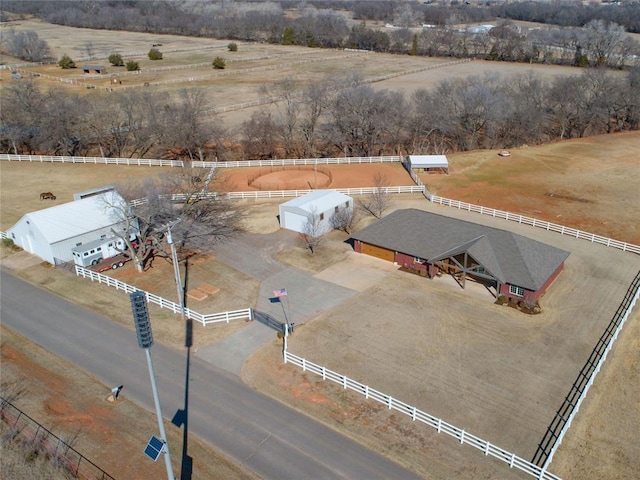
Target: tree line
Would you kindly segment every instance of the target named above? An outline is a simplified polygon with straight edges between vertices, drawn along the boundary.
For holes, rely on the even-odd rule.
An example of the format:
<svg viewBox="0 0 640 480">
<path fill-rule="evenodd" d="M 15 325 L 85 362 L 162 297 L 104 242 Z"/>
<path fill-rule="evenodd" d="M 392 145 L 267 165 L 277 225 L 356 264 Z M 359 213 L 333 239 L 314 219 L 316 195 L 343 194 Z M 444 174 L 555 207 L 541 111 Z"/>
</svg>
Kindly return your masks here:
<svg viewBox="0 0 640 480">
<path fill-rule="evenodd" d="M 335 76 L 308 85 L 285 79 L 263 89 L 264 96 L 280 98 L 278 102 L 255 113 L 240 126 L 226 129 L 220 118 L 211 115 L 213 99 L 202 89 L 184 90 L 172 96 L 151 90 L 84 95 L 59 89 L 41 90 L 30 78 L 16 83 L 3 92 L 3 107 L 0 116 L 0 145 L 3 152 L 82 156 L 174 158 L 223 161 L 245 159 L 343 156 L 373 156 L 391 154 L 438 154 L 482 148 L 508 148 L 525 144 L 532 145 L 563 139 L 639 129 L 640 123 L 640 69 L 624 72 L 614 72 L 592 67 L 576 75 L 545 79 L 532 72 L 506 77 L 495 74 L 443 80 L 434 88 L 417 90 L 410 97 L 394 91 L 374 89 L 355 75 Z"/>
<path fill-rule="evenodd" d="M 3 9 L 23 14 L 34 14 L 52 23 L 77 27 L 173 34 L 327 48 L 354 48 L 393 53 L 432 56 L 477 57 L 500 61 L 560 64 L 581 66 L 605 65 L 616 69 L 636 64 L 640 58 L 640 43 L 628 36 L 626 31 L 640 31 L 640 3 L 632 2 L 621 5 L 582 6 L 547 2 L 519 2 L 497 5 L 441 5 L 402 1 L 310 1 L 302 3 L 284 1 L 276 2 L 232 2 L 100 1 L 72 2 L 68 1 L 20 2 L 5 0 Z M 524 20 L 559 25 L 564 28 L 521 29 L 511 20 Z M 369 20 L 390 22 L 397 28 L 390 32 L 367 26 Z M 459 27 L 464 24 L 490 21 L 497 24 L 494 29 L 488 30 Z M 351 17 L 363 23 L 350 25 L 344 10 L 349 9 Z M 285 16 L 285 9 L 295 7 L 296 15 Z M 9 49 L 23 53 L 23 49 Z"/>
</svg>

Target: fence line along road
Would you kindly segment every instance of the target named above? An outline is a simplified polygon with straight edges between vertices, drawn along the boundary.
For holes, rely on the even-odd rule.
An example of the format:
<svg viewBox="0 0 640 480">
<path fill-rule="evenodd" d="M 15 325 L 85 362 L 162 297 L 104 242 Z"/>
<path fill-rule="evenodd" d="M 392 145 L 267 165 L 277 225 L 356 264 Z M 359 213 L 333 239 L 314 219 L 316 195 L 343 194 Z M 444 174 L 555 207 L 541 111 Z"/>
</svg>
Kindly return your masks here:
<svg viewBox="0 0 640 480">
<path fill-rule="evenodd" d="M 126 283 L 80 266 L 75 266 L 76 275 L 96 281 L 126 292 L 141 291 L 145 294 L 148 302 L 153 303 L 163 308 L 168 309 L 177 314 L 182 313 L 182 307 L 178 304 L 167 300 L 157 295 L 139 289 Z M 208 324 L 224 322 L 228 323 L 233 320 L 247 319 L 252 321 L 253 317 L 253 312 L 252 308 L 211 314 L 201 314 L 185 307 L 184 312 L 185 317 L 198 321 L 204 326 Z"/>
<path fill-rule="evenodd" d="M 494 457 L 509 465 L 541 480 L 560 480 L 560 478 L 548 472 L 534 464 L 514 454 L 496 446 L 442 420 L 396 399 L 340 374 L 284 350 L 284 361 L 301 367 L 303 371 L 307 371 L 317 374 L 325 380 L 329 380 L 364 396 L 368 399 L 374 400 L 392 409 L 411 417 L 413 421 L 418 421 L 436 429 L 438 433 L 445 433 L 455 438 L 462 444 L 467 444 L 482 451 L 485 455 Z"/>
<path fill-rule="evenodd" d="M 73 474 L 75 478 L 86 480 L 114 480 L 114 478 L 77 451 L 71 446 L 5 399 L 0 396 L 0 421 L 4 421 L 10 428 L 13 436 L 17 436 L 27 440 L 29 444 L 37 448 L 37 454 L 47 453 L 48 460 L 58 466 L 66 469 Z"/>
</svg>

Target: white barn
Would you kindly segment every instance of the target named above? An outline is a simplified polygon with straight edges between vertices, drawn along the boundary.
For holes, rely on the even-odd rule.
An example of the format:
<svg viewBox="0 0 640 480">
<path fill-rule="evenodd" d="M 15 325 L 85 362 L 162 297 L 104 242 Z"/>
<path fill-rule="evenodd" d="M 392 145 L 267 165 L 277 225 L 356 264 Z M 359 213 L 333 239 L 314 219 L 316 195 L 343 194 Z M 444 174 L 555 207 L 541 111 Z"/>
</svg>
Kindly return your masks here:
<svg viewBox="0 0 640 480">
<path fill-rule="evenodd" d="M 407 157 L 412 170 L 413 169 L 421 169 L 426 172 L 431 171 L 443 171 L 448 174 L 448 170 L 449 166 L 447 157 L 444 155 L 411 155 Z"/>
<path fill-rule="evenodd" d="M 111 228 L 119 232 L 123 230 L 117 217 L 109 204 L 116 204 L 124 201 L 115 190 L 83 199 L 70 202 L 26 214 L 12 227 L 7 232 L 8 237 L 18 246 L 52 264 L 73 261 L 72 249 L 85 243 L 112 236 Z"/>
<path fill-rule="evenodd" d="M 279 206 L 279 218 L 281 228 L 303 233 L 308 221 L 310 215 L 317 214 L 320 216 L 320 229 L 323 233 L 332 229 L 331 219 L 336 212 L 341 208 L 346 208 L 353 210 L 354 206 L 353 199 L 346 195 L 334 190 L 314 190 L 304 196 L 298 197 L 284 203 Z"/>
</svg>

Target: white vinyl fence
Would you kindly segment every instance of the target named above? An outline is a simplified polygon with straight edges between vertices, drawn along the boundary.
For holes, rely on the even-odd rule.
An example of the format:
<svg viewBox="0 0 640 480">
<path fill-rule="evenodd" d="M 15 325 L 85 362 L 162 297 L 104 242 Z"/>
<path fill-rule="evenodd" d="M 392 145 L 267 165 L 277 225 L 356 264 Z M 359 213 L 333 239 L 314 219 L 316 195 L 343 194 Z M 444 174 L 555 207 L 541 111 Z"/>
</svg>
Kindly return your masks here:
<svg viewBox="0 0 640 480">
<path fill-rule="evenodd" d="M 275 191 L 258 191 L 230 192 L 223 194 L 212 192 L 198 195 L 201 198 L 208 198 L 234 200 L 245 199 L 266 199 L 279 198 L 298 197 L 309 193 L 313 190 L 277 190 Z M 333 189 L 339 192 L 348 195 L 368 195 L 382 191 L 390 194 L 413 193 L 422 193 L 424 188 L 414 185 L 408 186 L 386 187 L 370 187 L 338 189 Z M 171 200 L 177 202 L 182 202 L 193 196 L 185 194 L 172 194 Z M 146 198 L 133 199 L 130 203 L 133 207 L 145 204 L 148 200 Z"/>
<path fill-rule="evenodd" d="M 435 195 L 431 195 L 431 202 L 442 205 L 491 216 L 496 218 L 500 218 L 535 227 L 585 240 L 629 252 L 640 254 L 640 246 L 615 240 L 595 234 L 529 217 L 494 209 L 440 197 Z"/>
<path fill-rule="evenodd" d="M 139 289 L 126 283 L 94 271 L 75 265 L 76 275 L 114 287 L 127 293 L 131 293 L 134 291 L 140 291 L 144 292 L 148 302 L 153 303 L 163 308 L 168 309 L 177 314 L 181 313 L 182 309 L 180 305 L 148 292 Z M 204 315 L 185 307 L 184 312 L 185 317 L 198 321 L 204 326 L 208 324 L 215 323 L 224 322 L 228 323 L 233 320 L 248 319 L 253 320 L 253 312 L 251 308 Z"/>
<path fill-rule="evenodd" d="M 437 196 L 430 193 L 417 175 L 405 164 L 407 171 L 416 184 L 416 186 L 386 187 L 387 193 L 421 193 L 432 203 L 508 220 L 585 240 L 640 255 L 640 246 L 534 218 Z M 343 157 L 296 159 L 251 160 L 244 161 L 226 162 L 191 161 L 191 165 L 197 168 L 224 168 L 315 165 L 404 162 L 402 156 L 380 156 L 378 157 Z M 102 164 L 145 166 L 165 166 L 176 167 L 183 166 L 183 162 L 178 160 L 144 159 L 29 155 L 0 154 L 0 161 L 15 161 L 69 163 Z M 289 191 L 266 191 L 230 192 L 221 197 L 226 199 L 275 198 L 297 197 L 309 193 L 310 190 L 291 190 Z M 348 195 L 363 195 L 375 193 L 377 186 L 352 189 L 335 189 Z M 212 192 L 213 197 L 218 196 Z"/>
<path fill-rule="evenodd" d="M 195 168 L 209 168 L 213 167 L 220 168 L 294 166 L 305 166 L 338 164 L 391 163 L 402 161 L 402 156 L 374 156 L 372 157 L 338 157 L 320 158 L 255 160 L 222 162 L 212 161 L 193 161 L 189 163 Z M 146 159 L 136 158 L 97 157 L 29 155 L 0 154 L 0 161 L 18 161 L 48 163 L 100 164 L 113 165 L 144 166 L 161 166 L 180 167 L 186 164 L 181 160 Z"/>
<path fill-rule="evenodd" d="M 305 371 L 311 372 L 340 385 L 345 389 L 349 389 L 370 399 L 374 400 L 392 409 L 411 417 L 413 421 L 418 421 L 436 429 L 438 433 L 445 433 L 457 439 L 460 443 L 469 445 L 481 451 L 486 455 L 496 458 L 507 464 L 512 468 L 516 468 L 541 480 L 559 480 L 561 479 L 526 460 L 521 458 L 514 454 L 496 446 L 442 420 L 390 396 L 373 389 L 368 386 L 319 365 L 310 362 L 285 350 L 284 355 L 284 363 L 291 363 L 300 367 Z"/>
</svg>

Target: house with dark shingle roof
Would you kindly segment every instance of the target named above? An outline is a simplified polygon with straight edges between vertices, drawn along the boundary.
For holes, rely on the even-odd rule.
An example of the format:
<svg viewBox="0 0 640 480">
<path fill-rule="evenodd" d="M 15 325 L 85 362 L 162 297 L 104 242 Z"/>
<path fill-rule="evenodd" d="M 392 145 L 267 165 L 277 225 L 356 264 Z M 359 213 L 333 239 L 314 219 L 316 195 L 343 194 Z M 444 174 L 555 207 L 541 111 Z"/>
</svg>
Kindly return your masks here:
<svg viewBox="0 0 640 480">
<path fill-rule="evenodd" d="M 415 209 L 403 209 L 392 213 L 351 236 L 355 251 L 387 260 L 426 277 L 432 278 L 444 274 L 451 274 L 464 289 L 466 279 L 480 282 L 495 290 L 496 296 L 502 295 L 532 304 L 536 302 L 562 270 L 569 252 L 551 246 L 514 233 Z"/>
</svg>

